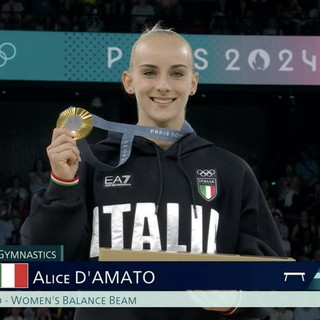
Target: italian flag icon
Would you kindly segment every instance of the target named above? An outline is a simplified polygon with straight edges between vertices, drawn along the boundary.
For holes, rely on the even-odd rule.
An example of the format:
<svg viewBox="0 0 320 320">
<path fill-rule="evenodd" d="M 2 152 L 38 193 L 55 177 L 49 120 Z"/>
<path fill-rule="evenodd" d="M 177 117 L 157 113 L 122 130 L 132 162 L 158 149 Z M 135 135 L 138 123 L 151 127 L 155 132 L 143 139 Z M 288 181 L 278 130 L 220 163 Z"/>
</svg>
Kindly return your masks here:
<svg viewBox="0 0 320 320">
<path fill-rule="evenodd" d="M 28 288 L 28 264 L 26 263 L 4 263 L 0 264 L 0 288 Z"/>
</svg>

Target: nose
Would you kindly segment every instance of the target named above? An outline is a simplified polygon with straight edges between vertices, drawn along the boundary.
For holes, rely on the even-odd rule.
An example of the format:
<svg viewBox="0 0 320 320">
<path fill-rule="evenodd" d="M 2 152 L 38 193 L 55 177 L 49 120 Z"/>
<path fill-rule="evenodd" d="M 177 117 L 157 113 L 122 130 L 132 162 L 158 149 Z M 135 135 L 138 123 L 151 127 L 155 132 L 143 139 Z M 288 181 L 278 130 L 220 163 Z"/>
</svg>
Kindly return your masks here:
<svg viewBox="0 0 320 320">
<path fill-rule="evenodd" d="M 170 85 L 168 79 L 166 75 L 161 75 L 158 80 L 157 84 L 156 85 L 156 89 L 161 93 L 165 93 L 170 91 Z"/>
</svg>

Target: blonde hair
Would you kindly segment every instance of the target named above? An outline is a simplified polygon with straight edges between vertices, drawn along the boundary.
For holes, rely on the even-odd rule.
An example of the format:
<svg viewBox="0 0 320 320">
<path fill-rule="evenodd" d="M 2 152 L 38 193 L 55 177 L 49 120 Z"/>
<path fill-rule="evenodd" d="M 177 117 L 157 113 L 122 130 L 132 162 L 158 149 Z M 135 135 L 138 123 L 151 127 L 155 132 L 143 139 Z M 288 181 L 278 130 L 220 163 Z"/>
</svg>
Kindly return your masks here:
<svg viewBox="0 0 320 320">
<path fill-rule="evenodd" d="M 164 28 L 161 26 L 161 22 L 157 22 L 152 28 L 146 26 L 144 30 L 141 34 L 140 36 L 135 42 L 132 47 L 131 51 L 129 68 L 131 69 L 132 65 L 132 59 L 134 55 L 136 48 L 140 41 L 153 36 L 164 36 L 173 37 L 180 40 L 184 42 L 189 49 L 191 54 L 192 64 L 193 67 L 193 51 L 190 43 L 182 36 L 176 32 L 171 28 Z"/>
</svg>

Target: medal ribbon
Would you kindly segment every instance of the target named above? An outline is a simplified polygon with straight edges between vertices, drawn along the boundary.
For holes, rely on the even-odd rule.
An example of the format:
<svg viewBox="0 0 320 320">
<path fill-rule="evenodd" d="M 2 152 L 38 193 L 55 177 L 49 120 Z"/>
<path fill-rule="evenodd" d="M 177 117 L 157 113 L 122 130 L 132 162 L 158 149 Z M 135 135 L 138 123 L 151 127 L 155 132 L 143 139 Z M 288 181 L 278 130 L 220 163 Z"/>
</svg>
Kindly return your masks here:
<svg viewBox="0 0 320 320">
<path fill-rule="evenodd" d="M 184 136 L 193 132 L 193 130 L 189 123 L 185 121 L 181 130 L 177 130 L 157 127 L 126 124 L 108 121 L 95 115 L 91 114 L 93 121 L 93 126 L 108 131 L 122 133 L 122 137 L 120 147 L 120 157 L 117 165 L 113 166 L 100 161 L 96 158 L 85 139 L 76 141 L 78 146 L 84 159 L 94 167 L 103 171 L 114 169 L 124 164 L 130 156 L 133 142 L 134 136 L 139 136 L 149 138 L 159 139 L 172 142 L 176 142 Z M 74 128 L 67 127 L 69 129 L 74 131 Z"/>
</svg>

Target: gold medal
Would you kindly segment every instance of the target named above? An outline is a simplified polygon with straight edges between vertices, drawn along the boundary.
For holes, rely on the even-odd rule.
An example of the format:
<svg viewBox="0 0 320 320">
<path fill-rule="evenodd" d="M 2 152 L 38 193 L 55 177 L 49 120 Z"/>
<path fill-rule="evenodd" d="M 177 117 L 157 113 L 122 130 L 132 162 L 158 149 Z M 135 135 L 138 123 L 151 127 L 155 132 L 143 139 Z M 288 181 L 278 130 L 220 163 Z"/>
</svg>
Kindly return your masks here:
<svg viewBox="0 0 320 320">
<path fill-rule="evenodd" d="M 88 136 L 93 128 L 93 120 L 91 114 L 83 108 L 74 107 L 70 107 L 62 112 L 60 114 L 56 124 L 57 128 L 65 128 L 76 133 L 75 140 L 79 140 L 84 139 Z"/>
</svg>

